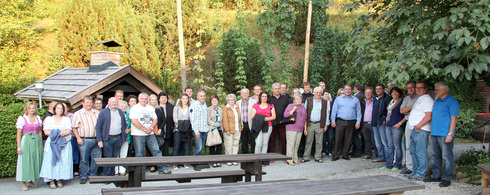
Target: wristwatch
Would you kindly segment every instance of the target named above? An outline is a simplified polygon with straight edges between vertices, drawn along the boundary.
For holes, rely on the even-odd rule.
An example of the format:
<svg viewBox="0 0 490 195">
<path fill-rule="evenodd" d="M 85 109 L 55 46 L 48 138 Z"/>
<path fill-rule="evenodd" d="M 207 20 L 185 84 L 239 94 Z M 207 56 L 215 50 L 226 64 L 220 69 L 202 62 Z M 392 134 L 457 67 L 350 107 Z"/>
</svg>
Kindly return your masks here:
<svg viewBox="0 0 490 195">
<path fill-rule="evenodd" d="M 448 135 L 452 135 L 452 133 L 448 133 Z"/>
</svg>

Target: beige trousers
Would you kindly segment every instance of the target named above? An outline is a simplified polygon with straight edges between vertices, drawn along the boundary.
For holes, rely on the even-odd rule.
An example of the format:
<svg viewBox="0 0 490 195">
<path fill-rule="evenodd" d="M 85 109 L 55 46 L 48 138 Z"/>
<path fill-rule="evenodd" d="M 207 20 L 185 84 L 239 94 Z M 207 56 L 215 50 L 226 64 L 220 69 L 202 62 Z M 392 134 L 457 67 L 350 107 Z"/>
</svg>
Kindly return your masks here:
<svg viewBox="0 0 490 195">
<path fill-rule="evenodd" d="M 317 159 L 321 159 L 322 157 L 322 148 L 323 134 L 323 130 L 320 126 L 320 122 L 315 124 L 311 123 L 310 124 L 307 128 L 308 133 L 306 137 L 306 142 L 304 154 L 303 158 L 309 160 L 311 153 L 311 152 L 313 145 L 313 141 L 315 137 L 315 151 L 314 158 Z"/>
<path fill-rule="evenodd" d="M 292 157 L 292 160 L 288 160 L 288 163 L 297 162 L 299 162 L 298 157 L 298 150 L 303 132 L 291 131 L 286 131 L 286 141 L 287 145 L 286 150 L 286 154 L 288 157 Z"/>
<path fill-rule="evenodd" d="M 239 144 L 241 133 L 242 132 L 237 131 L 236 133 L 228 135 L 226 132 L 223 132 L 224 145 L 225 149 L 225 155 L 227 155 L 238 154 Z"/>
</svg>

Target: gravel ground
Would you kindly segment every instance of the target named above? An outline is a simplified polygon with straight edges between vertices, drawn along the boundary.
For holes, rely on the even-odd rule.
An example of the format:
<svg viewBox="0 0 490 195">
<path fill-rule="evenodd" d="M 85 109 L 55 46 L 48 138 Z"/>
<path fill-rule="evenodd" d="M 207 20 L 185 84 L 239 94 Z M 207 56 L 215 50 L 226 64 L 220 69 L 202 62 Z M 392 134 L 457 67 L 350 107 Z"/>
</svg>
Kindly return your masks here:
<svg viewBox="0 0 490 195">
<path fill-rule="evenodd" d="M 356 177 L 368 175 L 390 175 L 395 176 L 401 179 L 406 179 L 398 173 L 378 170 L 384 164 L 380 163 L 373 163 L 369 161 L 364 161 L 359 158 L 354 158 L 348 161 L 342 159 L 333 162 L 326 158 L 324 163 L 319 163 L 312 161 L 298 165 L 290 166 L 283 162 L 276 162 L 262 169 L 268 173 L 262 178 L 265 180 L 273 180 L 286 179 L 303 178 L 315 180 Z M 25 192 L 20 190 L 20 182 L 16 182 L 14 178 L 0 180 L 0 186 L 1 194 L 15 195 L 18 194 L 47 194 L 52 193 L 56 194 L 69 193 L 70 195 L 83 194 L 100 194 L 102 188 L 114 188 L 113 184 L 103 185 L 105 184 L 89 184 L 81 185 L 78 178 L 65 182 L 64 188 L 54 190 L 49 188 L 50 187 L 42 183 L 38 189 L 32 188 Z M 453 180 L 451 186 L 446 188 L 440 188 L 437 183 L 425 183 L 426 189 L 422 190 L 410 191 L 405 192 L 405 194 L 475 194 L 479 194 L 481 189 L 480 186 L 461 183 Z M 155 182 L 144 182 L 142 186 L 175 185 L 186 185 L 210 183 L 219 183 L 221 179 L 206 179 L 204 180 L 195 180 L 187 184 L 179 184 L 175 181 Z M 462 152 L 471 148 L 481 149 L 482 144 L 455 144 L 454 153 L 454 157 L 458 158 Z M 205 169 L 201 171 L 229 170 L 235 170 L 240 168 L 237 166 L 225 166 L 218 168 Z M 172 171 L 175 173 L 194 172 L 194 169 L 180 169 Z M 40 184 L 43 180 L 37 180 L 36 183 Z"/>
</svg>

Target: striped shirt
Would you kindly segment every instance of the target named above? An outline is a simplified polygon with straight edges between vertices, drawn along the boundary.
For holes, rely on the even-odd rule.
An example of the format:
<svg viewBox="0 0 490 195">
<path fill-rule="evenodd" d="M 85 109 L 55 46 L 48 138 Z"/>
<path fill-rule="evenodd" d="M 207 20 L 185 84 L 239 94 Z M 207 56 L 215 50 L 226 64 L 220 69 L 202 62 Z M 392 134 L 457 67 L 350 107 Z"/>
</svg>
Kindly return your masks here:
<svg viewBox="0 0 490 195">
<path fill-rule="evenodd" d="M 92 108 L 92 114 L 87 113 L 84 109 L 82 109 L 76 112 L 75 112 L 72 118 L 72 126 L 73 128 L 77 128 L 79 134 L 81 138 L 89 137 L 91 138 L 96 136 L 96 132 L 95 127 L 99 113 L 100 112 Z"/>
</svg>

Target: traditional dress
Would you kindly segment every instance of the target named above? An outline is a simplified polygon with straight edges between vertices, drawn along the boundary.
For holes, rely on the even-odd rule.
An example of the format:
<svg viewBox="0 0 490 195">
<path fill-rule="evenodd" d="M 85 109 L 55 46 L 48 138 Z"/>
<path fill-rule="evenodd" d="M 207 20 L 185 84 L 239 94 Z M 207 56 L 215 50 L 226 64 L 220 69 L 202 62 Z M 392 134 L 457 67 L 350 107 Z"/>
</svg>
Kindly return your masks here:
<svg viewBox="0 0 490 195">
<path fill-rule="evenodd" d="M 67 141 L 66 145 L 62 148 L 60 153 L 59 160 L 53 166 L 53 152 L 51 144 L 51 136 L 48 137 L 45 143 L 44 150 L 44 157 L 41 170 L 40 177 L 43 177 L 45 182 L 49 182 L 53 180 L 68 180 L 73 178 L 73 165 L 72 146 L 70 141 L 71 135 L 63 136 Z M 53 130 L 58 128 L 61 132 L 67 129 L 71 129 L 71 120 L 67 117 L 62 117 L 61 124 L 54 124 L 53 116 L 45 119 L 44 129 Z"/>
<path fill-rule="evenodd" d="M 22 115 L 24 116 L 19 116 L 16 124 L 16 128 L 22 129 L 23 135 L 21 139 L 20 146 L 22 153 L 18 155 L 17 163 L 16 178 L 17 181 L 34 181 L 39 178 L 43 157 L 42 142 L 38 133 L 41 122 L 40 116 L 35 116 L 36 123 L 32 124 L 31 125 L 27 115 Z"/>
</svg>

